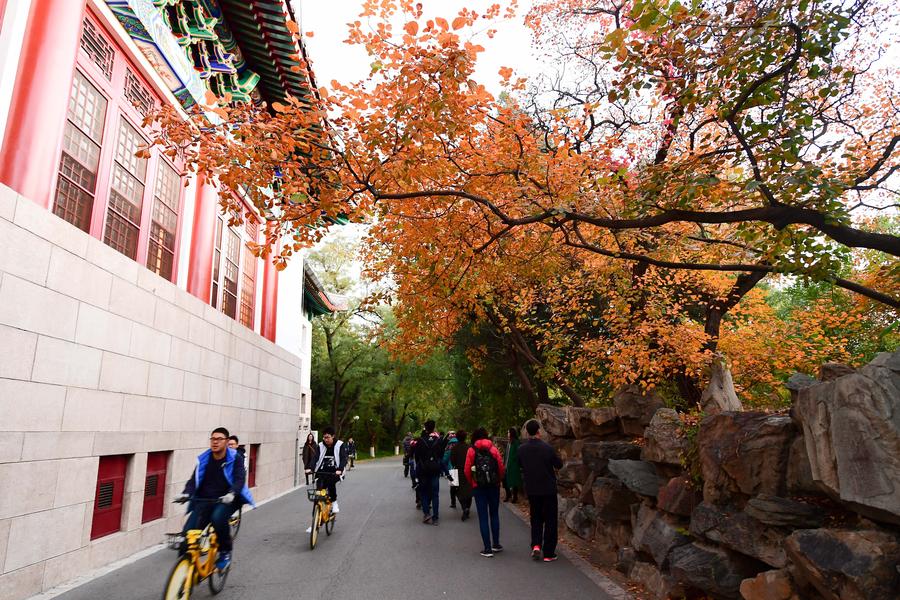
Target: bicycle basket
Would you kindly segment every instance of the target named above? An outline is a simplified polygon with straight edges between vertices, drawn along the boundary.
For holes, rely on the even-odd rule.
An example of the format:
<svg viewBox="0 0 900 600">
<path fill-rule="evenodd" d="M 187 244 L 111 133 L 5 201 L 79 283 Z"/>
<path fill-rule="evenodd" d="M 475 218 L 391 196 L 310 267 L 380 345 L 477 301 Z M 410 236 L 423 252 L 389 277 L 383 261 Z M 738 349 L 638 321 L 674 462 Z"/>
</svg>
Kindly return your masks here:
<svg viewBox="0 0 900 600">
<path fill-rule="evenodd" d="M 314 487 L 310 487 L 306 489 L 308 498 L 310 501 L 314 502 L 318 500 L 324 499 L 324 490 L 318 490 Z"/>
<path fill-rule="evenodd" d="M 186 540 L 185 536 L 181 531 L 176 533 L 166 533 L 166 546 L 170 549 L 177 550 L 181 549 Z"/>
</svg>

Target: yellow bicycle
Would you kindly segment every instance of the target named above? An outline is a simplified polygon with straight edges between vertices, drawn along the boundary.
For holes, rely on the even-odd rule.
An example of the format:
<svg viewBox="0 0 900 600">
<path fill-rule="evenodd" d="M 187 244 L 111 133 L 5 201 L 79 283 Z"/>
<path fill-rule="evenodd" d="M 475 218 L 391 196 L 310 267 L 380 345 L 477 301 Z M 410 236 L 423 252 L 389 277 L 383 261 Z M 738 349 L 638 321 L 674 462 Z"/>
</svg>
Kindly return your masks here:
<svg viewBox="0 0 900 600">
<path fill-rule="evenodd" d="M 307 487 L 308 499 L 313 503 L 312 520 L 309 543 L 311 550 L 315 549 L 318 539 L 318 533 L 320 528 L 324 526 L 325 531 L 328 536 L 332 534 L 336 519 L 336 515 L 332 510 L 333 500 L 328 494 L 326 489 L 317 489 L 318 486 Z M 338 477 L 328 473 L 319 473 L 315 476 L 317 480 L 328 476 Z"/>
<path fill-rule="evenodd" d="M 208 580 L 211 593 L 215 595 L 223 590 L 230 570 L 230 565 L 223 570 L 216 568 L 219 547 L 215 532 L 209 523 L 202 529 L 191 529 L 184 533 L 167 533 L 167 546 L 180 552 L 179 557 L 171 571 L 161 600 L 189 600 L 192 590 L 204 580 Z M 194 499 L 194 502 L 216 502 L 219 500 Z"/>
</svg>

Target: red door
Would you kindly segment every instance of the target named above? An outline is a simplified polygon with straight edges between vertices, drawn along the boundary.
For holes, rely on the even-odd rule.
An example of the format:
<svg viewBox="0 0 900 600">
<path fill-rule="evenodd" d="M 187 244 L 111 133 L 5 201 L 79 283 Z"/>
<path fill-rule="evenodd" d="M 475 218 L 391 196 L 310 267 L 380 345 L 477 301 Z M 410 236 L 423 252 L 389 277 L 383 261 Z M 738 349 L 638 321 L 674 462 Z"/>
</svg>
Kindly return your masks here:
<svg viewBox="0 0 900 600">
<path fill-rule="evenodd" d="M 142 523 L 161 518 L 163 514 L 168 459 L 171 452 L 152 452 L 148 454 L 142 517 Z"/>
<path fill-rule="evenodd" d="M 247 479 L 247 485 L 249 489 L 256 486 L 256 470 L 259 447 L 259 444 L 250 444 L 249 467 L 249 471 Z"/>
<path fill-rule="evenodd" d="M 100 456 L 95 500 L 91 533 L 91 540 L 119 531 L 121 527 L 122 510 L 125 478 L 130 455 Z"/>
</svg>

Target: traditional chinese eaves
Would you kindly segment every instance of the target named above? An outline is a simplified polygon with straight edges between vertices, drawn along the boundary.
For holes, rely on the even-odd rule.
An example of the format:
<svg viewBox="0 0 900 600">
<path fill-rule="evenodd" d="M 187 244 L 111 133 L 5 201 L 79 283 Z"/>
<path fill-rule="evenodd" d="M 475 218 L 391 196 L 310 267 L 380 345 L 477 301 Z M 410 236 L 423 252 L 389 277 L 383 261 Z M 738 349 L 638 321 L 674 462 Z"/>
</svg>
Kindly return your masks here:
<svg viewBox="0 0 900 600">
<path fill-rule="evenodd" d="M 226 21 L 245 59 L 254 71 L 260 75 L 259 92 L 268 101 L 282 100 L 288 95 L 301 99 L 311 99 L 313 92 L 312 78 L 304 62 L 297 59 L 304 54 L 304 49 L 294 39 L 288 27 L 288 21 L 293 19 L 285 0 L 219 0 Z"/>
</svg>

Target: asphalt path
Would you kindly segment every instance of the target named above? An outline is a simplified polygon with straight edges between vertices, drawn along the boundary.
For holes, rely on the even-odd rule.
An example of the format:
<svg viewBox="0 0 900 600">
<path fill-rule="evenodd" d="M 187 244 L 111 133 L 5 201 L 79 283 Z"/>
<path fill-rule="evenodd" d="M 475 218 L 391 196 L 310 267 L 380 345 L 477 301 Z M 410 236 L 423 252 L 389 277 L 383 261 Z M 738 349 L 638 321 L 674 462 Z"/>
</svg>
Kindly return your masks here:
<svg viewBox="0 0 900 600">
<path fill-rule="evenodd" d="M 421 512 L 415 509 L 413 493 L 397 459 L 360 462 L 338 489 L 340 510 L 333 535 L 327 537 L 322 529 L 316 550 L 309 550 L 307 529 L 312 509 L 302 488 L 244 514 L 241 530 L 235 545 L 233 565 L 224 591 L 216 599 L 271 600 L 310 598 L 321 600 L 426 600 L 447 598 L 487 600 L 534 598 L 546 599 L 579 598 L 609 599 L 596 584 L 564 557 L 553 563 L 534 562 L 530 557 L 528 526 L 517 517 L 501 508 L 501 542 L 506 550 L 490 558 L 480 557 L 481 542 L 474 503 L 470 520 L 462 523 L 459 510 L 450 509 L 447 482 L 442 480 L 440 525 L 423 525 Z M 172 550 L 162 550 L 58 596 L 65 600 L 158 600 L 176 555 Z M 192 593 L 192 598 L 211 598 L 206 581 Z"/>
</svg>

